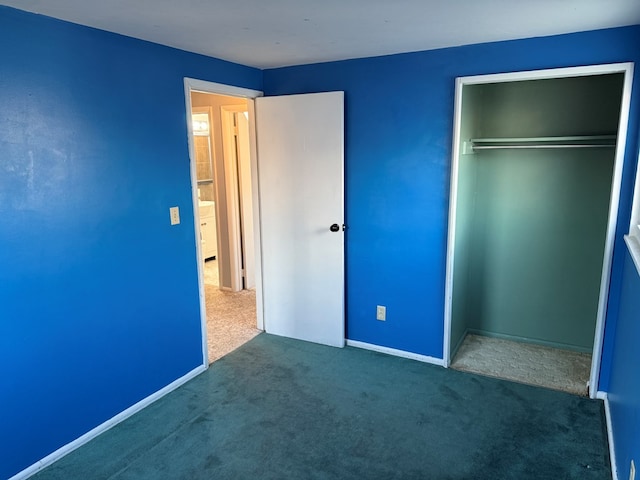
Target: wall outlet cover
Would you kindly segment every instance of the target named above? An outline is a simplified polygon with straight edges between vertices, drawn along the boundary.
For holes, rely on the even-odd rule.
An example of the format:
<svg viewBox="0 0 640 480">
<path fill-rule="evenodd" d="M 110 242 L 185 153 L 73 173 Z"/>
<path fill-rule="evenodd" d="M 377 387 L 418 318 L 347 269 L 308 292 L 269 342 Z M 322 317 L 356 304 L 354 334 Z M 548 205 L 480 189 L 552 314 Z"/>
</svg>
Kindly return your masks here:
<svg viewBox="0 0 640 480">
<path fill-rule="evenodd" d="M 177 207 L 170 207 L 170 219 L 171 225 L 175 225 L 180 224 L 179 207 L 175 206 Z"/>
</svg>

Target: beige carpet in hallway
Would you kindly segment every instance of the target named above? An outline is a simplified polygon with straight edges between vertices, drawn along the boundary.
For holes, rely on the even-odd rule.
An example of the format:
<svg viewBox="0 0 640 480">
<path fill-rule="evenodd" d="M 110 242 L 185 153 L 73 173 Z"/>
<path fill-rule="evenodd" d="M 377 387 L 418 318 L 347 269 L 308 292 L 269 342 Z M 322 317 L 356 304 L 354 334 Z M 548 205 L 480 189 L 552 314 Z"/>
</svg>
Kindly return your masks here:
<svg viewBox="0 0 640 480">
<path fill-rule="evenodd" d="M 245 290 L 238 292 L 221 291 L 219 288 L 217 260 L 210 260 L 205 263 L 204 275 L 207 319 L 207 333 L 209 362 L 211 363 L 239 347 L 261 332 L 256 327 L 256 303 L 255 290 Z"/>
<path fill-rule="evenodd" d="M 587 385 L 590 376 L 591 360 L 590 354 L 507 340 L 468 334 L 460 347 L 451 365 L 455 369 L 553 389 L 584 396 L 588 394 Z"/>
</svg>

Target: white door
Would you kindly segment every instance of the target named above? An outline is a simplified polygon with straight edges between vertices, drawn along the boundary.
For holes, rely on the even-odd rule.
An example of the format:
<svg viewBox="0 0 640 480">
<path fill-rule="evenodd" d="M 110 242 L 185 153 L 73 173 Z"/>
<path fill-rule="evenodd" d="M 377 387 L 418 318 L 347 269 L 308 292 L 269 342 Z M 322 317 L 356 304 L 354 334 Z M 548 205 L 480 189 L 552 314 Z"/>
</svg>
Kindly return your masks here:
<svg viewBox="0 0 640 480">
<path fill-rule="evenodd" d="M 256 110 L 261 226 L 264 327 L 268 333 L 339 347 L 344 346 L 344 212 L 343 187 L 344 92 L 326 93 L 256 98 Z"/>
</svg>

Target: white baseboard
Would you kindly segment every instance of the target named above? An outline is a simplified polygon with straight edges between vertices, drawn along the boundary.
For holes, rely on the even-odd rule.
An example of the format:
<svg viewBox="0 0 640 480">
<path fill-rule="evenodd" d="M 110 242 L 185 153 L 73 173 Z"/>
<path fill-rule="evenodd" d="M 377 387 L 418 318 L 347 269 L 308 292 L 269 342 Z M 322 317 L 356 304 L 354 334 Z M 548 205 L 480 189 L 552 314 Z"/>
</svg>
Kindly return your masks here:
<svg viewBox="0 0 640 480">
<path fill-rule="evenodd" d="M 351 340 L 347 340 L 346 343 L 349 346 L 370 350 L 391 355 L 410 359 L 426 363 L 428 363 L 440 366 L 444 366 L 444 360 L 433 357 L 391 348 L 363 342 Z"/>
<path fill-rule="evenodd" d="M 140 401 L 91 430 L 75 440 L 63 446 L 37 462 L 8 479 L 9 480 L 24 480 L 50 465 L 93 439 L 141 410 L 182 385 L 207 369 L 206 365 L 201 365 L 163 388 Z"/>
<path fill-rule="evenodd" d="M 606 419 L 606 423 L 608 438 L 609 450 L 611 466 L 612 478 L 614 480 L 619 480 L 615 451 L 615 447 L 613 435 L 611 414 L 608 396 L 607 392 L 599 391 L 596 394 L 596 398 L 604 401 L 605 415 Z"/>
<path fill-rule="evenodd" d="M 593 354 L 592 349 L 588 347 L 576 347 L 578 346 L 563 343 L 546 341 L 532 338 L 498 333 L 480 329 L 467 329 L 465 334 L 470 334 L 511 341 L 544 346 L 554 348 L 573 351 L 576 352 Z"/>
</svg>

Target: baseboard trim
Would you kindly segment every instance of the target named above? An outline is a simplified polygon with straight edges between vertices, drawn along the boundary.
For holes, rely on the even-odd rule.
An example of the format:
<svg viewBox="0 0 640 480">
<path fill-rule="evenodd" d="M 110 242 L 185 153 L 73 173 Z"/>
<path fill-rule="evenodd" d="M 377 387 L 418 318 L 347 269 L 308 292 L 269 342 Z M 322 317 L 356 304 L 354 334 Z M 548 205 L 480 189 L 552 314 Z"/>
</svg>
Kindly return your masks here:
<svg viewBox="0 0 640 480">
<path fill-rule="evenodd" d="M 93 439 L 138 412 L 182 385 L 207 369 L 206 365 L 201 365 L 168 385 L 140 401 L 76 439 L 55 451 L 8 479 L 9 480 L 24 480 L 35 474 Z"/>
<path fill-rule="evenodd" d="M 400 350 L 368 343 L 352 340 L 346 340 L 347 346 L 355 347 L 387 354 L 394 356 L 410 359 L 426 363 L 428 363 L 440 366 L 444 366 L 444 360 L 433 357 Z"/>
<path fill-rule="evenodd" d="M 614 480 L 619 480 L 615 451 L 615 447 L 613 434 L 611 414 L 610 406 L 607 392 L 599 391 L 595 394 L 597 399 L 603 400 L 604 404 L 607 431 L 611 466 L 612 478 Z"/>
<path fill-rule="evenodd" d="M 581 353 L 587 353 L 591 354 L 592 350 L 588 347 L 581 347 L 573 345 L 556 342 L 553 342 L 506 334 L 497 333 L 479 329 L 468 329 L 466 334 L 470 334 L 518 342 L 539 345 L 549 347 L 573 351 Z"/>
</svg>

